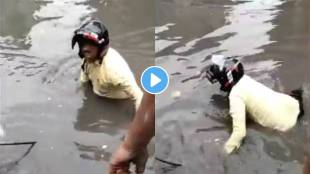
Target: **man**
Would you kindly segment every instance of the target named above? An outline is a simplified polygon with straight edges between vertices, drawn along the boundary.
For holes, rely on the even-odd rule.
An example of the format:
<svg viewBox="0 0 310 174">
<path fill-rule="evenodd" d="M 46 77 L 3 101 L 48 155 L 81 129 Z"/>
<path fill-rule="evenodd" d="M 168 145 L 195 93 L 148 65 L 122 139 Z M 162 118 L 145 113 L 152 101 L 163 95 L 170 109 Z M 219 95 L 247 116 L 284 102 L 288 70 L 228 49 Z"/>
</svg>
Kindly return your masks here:
<svg viewBox="0 0 310 174">
<path fill-rule="evenodd" d="M 292 128 L 296 123 L 298 116 L 303 114 L 302 101 L 302 96 L 301 91 L 294 91 L 291 96 L 274 91 L 244 74 L 243 65 L 235 59 L 231 60 L 225 60 L 224 56 L 219 55 L 215 55 L 211 57 L 213 63 L 206 72 L 206 76 L 211 83 L 219 82 L 221 86 L 221 90 L 229 93 L 230 112 L 233 122 L 233 130 L 231 135 L 225 145 L 225 150 L 227 153 L 231 153 L 239 148 L 243 139 L 246 135 L 246 112 L 248 112 L 251 119 L 263 126 L 282 131 L 286 131 Z"/>
<path fill-rule="evenodd" d="M 72 39 L 72 49 L 77 42 L 79 46 L 79 56 L 83 59 L 82 62 L 80 78 L 81 83 L 85 83 L 90 81 L 92 85 L 94 93 L 100 96 L 115 99 L 123 99 L 130 98 L 135 100 L 135 105 L 136 109 L 137 109 L 141 101 L 143 94 L 141 90 L 137 84 L 133 74 L 124 58 L 114 49 L 109 46 L 109 36 L 107 28 L 101 22 L 96 20 L 93 20 L 86 23 L 76 30 Z"/>
<path fill-rule="evenodd" d="M 135 166 L 137 174 L 143 174 L 148 157 L 148 155 L 146 147 L 151 139 L 155 133 L 155 99 L 154 95 L 148 94 L 144 94 L 141 104 L 135 115 L 134 119 L 132 122 L 131 126 L 125 139 L 118 149 L 114 154 L 111 161 L 109 172 L 109 174 L 130 174 L 129 167 L 132 162 Z"/>
</svg>

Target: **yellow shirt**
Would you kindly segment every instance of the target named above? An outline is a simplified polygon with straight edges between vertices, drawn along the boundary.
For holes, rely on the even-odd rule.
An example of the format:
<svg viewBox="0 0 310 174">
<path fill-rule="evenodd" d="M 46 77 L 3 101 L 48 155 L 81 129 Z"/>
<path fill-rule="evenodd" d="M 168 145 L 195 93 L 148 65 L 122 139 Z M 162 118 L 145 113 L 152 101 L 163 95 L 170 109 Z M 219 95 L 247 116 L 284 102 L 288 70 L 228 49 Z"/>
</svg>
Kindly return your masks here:
<svg viewBox="0 0 310 174">
<path fill-rule="evenodd" d="M 254 80 L 248 76 L 244 75 L 234 87 L 233 87 L 229 96 L 230 106 L 230 114 L 232 118 L 233 122 L 233 130 L 231 135 L 229 139 L 225 145 L 225 149 L 228 154 L 240 147 L 241 142 L 246 135 L 246 110 L 249 114 L 249 117 L 259 124 L 263 126 L 282 131 L 286 131 L 293 127 L 296 123 L 299 112 L 299 104 L 297 100 L 290 96 L 285 94 L 274 91 L 273 90 Z"/>
<path fill-rule="evenodd" d="M 93 63 L 86 63 L 84 70 L 85 71 L 81 70 L 80 81 L 84 83 L 90 80 L 92 84 L 94 93 L 100 96 L 115 99 L 125 99 L 130 98 L 135 100 L 135 104 L 136 110 L 138 107 L 142 99 L 143 93 L 137 83 L 133 74 L 124 58 L 113 48 L 109 48 L 105 56 L 104 56 L 101 64 L 97 61 Z"/>
</svg>

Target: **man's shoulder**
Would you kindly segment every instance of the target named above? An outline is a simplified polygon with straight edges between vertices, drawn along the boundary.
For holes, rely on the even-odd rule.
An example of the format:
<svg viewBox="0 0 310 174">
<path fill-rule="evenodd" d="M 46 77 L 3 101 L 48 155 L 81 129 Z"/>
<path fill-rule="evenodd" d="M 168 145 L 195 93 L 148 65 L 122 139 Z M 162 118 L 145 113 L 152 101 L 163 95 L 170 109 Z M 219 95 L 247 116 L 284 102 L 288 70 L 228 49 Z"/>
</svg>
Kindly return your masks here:
<svg viewBox="0 0 310 174">
<path fill-rule="evenodd" d="M 106 69 L 106 71 L 115 75 L 116 76 L 120 75 L 123 76 L 131 72 L 129 66 L 126 61 L 121 55 L 119 52 L 112 48 L 109 48 L 109 49 L 106 56 L 104 58 L 104 69 Z"/>
<path fill-rule="evenodd" d="M 104 60 L 107 66 L 112 66 L 110 67 L 119 66 L 117 67 L 124 66 L 128 66 L 126 61 L 118 51 L 112 48 L 109 48 L 108 52 L 107 53 L 104 58 Z"/>
<path fill-rule="evenodd" d="M 108 50 L 105 56 L 103 57 L 106 59 L 110 61 L 119 59 L 123 59 L 122 55 L 116 50 L 115 49 L 110 47 L 109 49 L 108 47 Z"/>
<path fill-rule="evenodd" d="M 237 97 L 241 97 L 243 94 L 245 89 L 248 88 L 248 83 L 252 80 L 251 77 L 247 76 L 248 75 L 243 75 L 242 77 L 232 88 L 229 95 L 229 98 Z"/>
<path fill-rule="evenodd" d="M 120 53 L 115 49 L 111 47 L 110 48 L 109 46 L 108 51 L 107 53 L 114 56 L 118 56 L 122 57 Z"/>
<path fill-rule="evenodd" d="M 254 79 L 247 75 L 243 75 L 241 79 L 235 84 L 233 88 L 237 88 L 235 89 L 242 88 L 247 88 L 252 84 L 257 82 L 254 80 Z"/>
</svg>

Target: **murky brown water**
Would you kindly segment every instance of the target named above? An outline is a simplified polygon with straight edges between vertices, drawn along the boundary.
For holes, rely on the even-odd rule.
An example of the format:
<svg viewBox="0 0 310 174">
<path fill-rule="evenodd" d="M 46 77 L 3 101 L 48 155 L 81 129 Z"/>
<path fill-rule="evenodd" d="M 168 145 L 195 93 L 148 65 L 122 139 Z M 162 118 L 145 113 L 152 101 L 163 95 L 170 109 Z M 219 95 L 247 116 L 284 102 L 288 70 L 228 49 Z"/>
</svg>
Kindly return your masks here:
<svg viewBox="0 0 310 174">
<path fill-rule="evenodd" d="M 310 1 L 306 0 L 205 0 L 161 0 L 156 2 L 156 21 L 155 36 L 156 64 L 163 66 L 171 76 L 170 85 L 166 92 L 156 98 L 156 157 L 162 159 L 183 165 L 179 167 L 156 161 L 155 166 L 157 173 L 174 174 L 186 174 L 190 173 L 201 174 L 211 173 L 216 174 L 294 174 L 301 173 L 306 129 L 309 122 L 310 110 L 306 108 L 306 114 L 293 130 L 283 133 L 269 130 L 251 122 L 247 123 L 247 136 L 238 153 L 228 156 L 222 152 L 223 145 L 230 135 L 231 121 L 228 115 L 228 102 L 224 94 L 220 92 L 217 85 L 212 86 L 205 80 L 196 79 L 182 83 L 183 80 L 198 73 L 204 67 L 209 64 L 209 56 L 215 53 L 219 53 L 228 56 L 236 56 L 242 60 L 246 69 L 246 73 L 259 81 L 276 90 L 286 92 L 306 85 L 309 81 L 309 68 L 310 14 L 308 10 L 310 6 Z M 305 97 L 305 103 L 309 103 L 309 97 Z M 305 93 L 309 93 L 309 88 L 305 88 Z M 177 95 L 182 94 L 178 97 L 172 97 Z"/>
<path fill-rule="evenodd" d="M 98 18 L 104 21 L 110 31 L 112 47 L 116 48 L 125 57 L 138 79 L 142 71 L 148 66 L 154 64 L 154 22 L 153 18 L 154 5 L 148 0 L 135 0 L 131 1 L 121 0 L 52 0 L 48 1 L 18 0 L 0 0 L 0 60 L 1 82 L 1 121 L 4 126 L 6 135 L 0 142 L 11 142 L 36 141 L 37 143 L 28 155 L 16 165 L 4 165 L 20 158 L 25 153 L 29 145 L 0 147 L 0 173 L 13 174 L 43 173 L 48 174 L 69 173 L 106 173 L 107 166 L 112 152 L 116 149 L 127 129 L 133 113 L 133 104 L 127 100 L 121 101 L 105 99 L 95 96 L 89 88 L 81 89 L 77 79 L 79 72 L 80 60 L 76 54 L 78 50 L 72 51 L 70 47 L 71 43 L 72 32 L 86 20 L 90 18 Z M 152 160 L 150 160 L 146 173 L 153 173 Z"/>
</svg>

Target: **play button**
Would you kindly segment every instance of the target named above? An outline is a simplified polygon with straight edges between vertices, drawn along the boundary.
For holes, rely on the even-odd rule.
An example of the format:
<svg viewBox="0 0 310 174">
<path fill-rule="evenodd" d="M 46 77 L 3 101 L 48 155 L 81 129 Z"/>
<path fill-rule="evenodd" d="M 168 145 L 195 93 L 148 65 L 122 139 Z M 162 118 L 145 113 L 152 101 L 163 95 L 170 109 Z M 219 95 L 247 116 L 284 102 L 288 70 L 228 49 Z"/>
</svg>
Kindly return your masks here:
<svg viewBox="0 0 310 174">
<path fill-rule="evenodd" d="M 152 66 L 150 67 L 149 67 L 145 70 L 144 71 L 141 76 L 141 84 L 144 90 L 149 93 L 154 94 L 159 94 L 163 92 L 167 87 L 169 83 L 169 79 L 168 74 L 164 69 L 158 66 Z"/>
<path fill-rule="evenodd" d="M 157 85 L 157 84 L 161 82 L 161 79 L 157 77 L 157 76 L 152 73 L 151 76 L 151 87 L 153 87 Z"/>
</svg>

